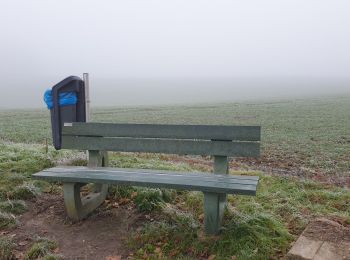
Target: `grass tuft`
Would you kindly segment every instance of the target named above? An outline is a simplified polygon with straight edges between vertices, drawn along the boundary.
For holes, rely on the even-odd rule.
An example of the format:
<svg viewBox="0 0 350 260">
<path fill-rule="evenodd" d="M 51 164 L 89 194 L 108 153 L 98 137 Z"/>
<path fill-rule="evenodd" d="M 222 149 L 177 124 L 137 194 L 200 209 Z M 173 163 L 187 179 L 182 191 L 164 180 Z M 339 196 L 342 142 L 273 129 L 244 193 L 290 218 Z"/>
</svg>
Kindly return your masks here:
<svg viewBox="0 0 350 260">
<path fill-rule="evenodd" d="M 0 211 L 0 229 L 15 226 L 16 224 L 16 217 L 11 214 L 4 212 Z"/>
<path fill-rule="evenodd" d="M 3 175 L 2 177 L 4 177 L 0 180 L 0 184 L 3 185 L 9 185 L 7 184 L 16 185 L 21 185 L 24 181 L 29 179 L 24 176 L 20 174 L 11 172 L 13 173 L 8 173 Z"/>
<path fill-rule="evenodd" d="M 123 198 L 131 198 L 132 194 L 136 191 L 136 188 L 126 185 L 110 185 L 108 189 L 108 197 L 112 199 L 119 200 Z"/>
<path fill-rule="evenodd" d="M 39 193 L 39 189 L 31 182 L 28 182 L 13 188 L 13 189 L 9 194 L 9 198 L 13 199 L 17 199 L 28 200 L 36 197 Z"/>
<path fill-rule="evenodd" d="M 12 239 L 5 237 L 0 237 L 0 259 L 5 260 L 12 260 L 13 258 L 13 251 L 15 247 L 15 244 Z"/>
<path fill-rule="evenodd" d="M 25 259 L 26 260 L 33 260 L 44 257 L 48 255 L 50 256 L 53 250 L 57 248 L 57 243 L 46 238 L 40 238 L 35 242 L 26 254 Z M 48 258 L 51 259 L 53 258 Z"/>
<path fill-rule="evenodd" d="M 196 241 L 199 226 L 191 214 L 187 214 L 170 207 L 166 207 L 163 212 L 163 218 L 158 221 L 147 223 L 144 225 L 141 231 L 136 232 L 130 236 L 129 246 L 134 249 L 138 249 L 137 254 L 138 257 L 149 258 L 153 258 L 157 257 L 154 251 L 158 246 L 163 254 L 174 258 L 183 256 L 182 252 L 186 252 L 189 246 Z"/>
<path fill-rule="evenodd" d="M 276 253 L 277 248 L 285 252 L 292 238 L 287 229 L 280 220 L 273 216 L 265 213 L 257 213 L 253 215 L 235 214 L 230 216 L 230 219 L 226 225 L 221 238 L 215 242 L 212 248 L 213 252 L 219 252 L 219 255 L 223 257 L 235 256 L 239 259 L 267 259 Z"/>
<path fill-rule="evenodd" d="M 27 209 L 26 203 L 25 202 L 21 200 L 16 200 L 12 201 L 10 200 L 6 200 L 8 201 L 0 202 L 0 210 L 4 212 L 15 214 L 20 214 L 24 213 Z"/>
<path fill-rule="evenodd" d="M 146 189 L 140 188 L 138 189 L 137 190 L 137 195 L 135 196 L 134 201 L 139 211 L 144 212 L 150 212 L 152 211 L 161 209 L 162 205 L 164 205 L 164 203 L 169 201 L 171 197 L 171 192 L 168 191 L 164 189 Z"/>
</svg>

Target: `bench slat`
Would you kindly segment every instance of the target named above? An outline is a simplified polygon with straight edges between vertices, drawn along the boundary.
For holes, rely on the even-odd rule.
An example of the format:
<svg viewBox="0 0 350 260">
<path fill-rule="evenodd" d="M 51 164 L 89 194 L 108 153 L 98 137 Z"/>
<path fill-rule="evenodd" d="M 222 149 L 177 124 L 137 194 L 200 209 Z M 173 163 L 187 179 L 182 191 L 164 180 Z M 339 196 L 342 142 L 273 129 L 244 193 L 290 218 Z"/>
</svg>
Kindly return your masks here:
<svg viewBox="0 0 350 260">
<path fill-rule="evenodd" d="M 66 168 L 64 173 L 60 169 L 58 172 L 53 168 L 34 174 L 33 177 L 50 181 L 72 182 L 91 183 L 126 184 L 128 185 L 175 189 L 193 190 L 209 192 L 250 195 L 255 195 L 258 181 L 248 180 L 233 178 L 235 182 L 231 183 L 231 176 L 221 175 L 222 180 L 226 178 L 228 181 L 212 181 L 207 178 L 211 177 L 218 177 L 218 175 L 204 174 L 206 178 L 202 180 L 198 179 L 194 180 L 193 177 L 187 177 L 186 174 L 179 174 L 183 176 L 177 177 L 165 174 L 161 174 L 148 170 L 144 170 L 144 175 L 139 171 L 135 174 L 130 174 L 130 170 L 126 171 L 117 170 L 113 171 L 111 167 L 107 172 L 102 169 L 83 167 L 71 167 L 72 171 Z M 246 184 L 247 181 L 253 184 Z"/>
<path fill-rule="evenodd" d="M 260 126 L 235 126 L 201 125 L 168 125 L 156 124 L 158 125 L 150 124 L 123 124 L 101 123 L 83 123 L 75 122 L 63 127 L 62 132 L 63 135 L 90 136 L 117 137 L 149 138 L 189 139 L 220 140 L 256 141 L 260 141 Z"/>
<path fill-rule="evenodd" d="M 109 172 L 124 172 L 130 174 L 138 173 L 145 174 L 150 172 L 159 174 L 178 175 L 184 175 L 189 176 L 200 179 L 208 177 L 211 179 L 220 179 L 223 175 L 223 179 L 227 179 L 227 175 L 231 179 L 247 180 L 258 181 L 260 177 L 256 176 L 244 175 L 230 175 L 214 174 L 202 172 L 187 172 L 175 171 L 147 169 L 127 168 L 103 167 L 104 168 L 98 167 L 74 166 L 75 167 L 69 166 L 59 166 L 43 170 L 45 173 L 45 171 L 61 173 L 70 172 L 78 172 L 87 169 L 92 172 L 96 171 Z"/>
<path fill-rule="evenodd" d="M 110 138 L 98 137 L 76 136 L 62 136 L 62 148 L 69 149 L 92 150 L 118 151 L 125 152 L 142 152 L 157 153 L 180 154 L 207 155 L 232 156 L 235 157 L 259 157 L 259 143 L 251 142 L 212 141 L 199 140 L 201 141 L 190 140 L 153 139 L 127 138 Z"/>
<path fill-rule="evenodd" d="M 185 176 L 187 180 L 191 181 L 208 182 L 229 183 L 234 184 L 238 184 L 257 185 L 258 181 L 258 176 L 249 176 L 254 178 L 237 178 L 231 175 L 228 176 L 219 174 L 215 174 L 198 173 L 194 174 L 175 172 L 164 172 L 133 169 L 103 168 L 104 169 L 96 168 L 88 168 L 84 167 L 72 168 L 64 168 L 64 169 L 55 167 L 48 170 L 44 170 L 43 172 L 48 172 L 61 174 L 68 173 L 79 173 L 88 171 L 90 175 L 91 174 L 103 174 L 106 176 L 110 174 L 118 174 L 121 176 L 131 176 L 134 178 L 142 178 L 146 175 L 151 174 L 155 177 L 159 176 L 160 178 L 172 180 L 175 179 L 181 179 Z M 242 175 L 238 177 L 243 177 Z"/>
</svg>

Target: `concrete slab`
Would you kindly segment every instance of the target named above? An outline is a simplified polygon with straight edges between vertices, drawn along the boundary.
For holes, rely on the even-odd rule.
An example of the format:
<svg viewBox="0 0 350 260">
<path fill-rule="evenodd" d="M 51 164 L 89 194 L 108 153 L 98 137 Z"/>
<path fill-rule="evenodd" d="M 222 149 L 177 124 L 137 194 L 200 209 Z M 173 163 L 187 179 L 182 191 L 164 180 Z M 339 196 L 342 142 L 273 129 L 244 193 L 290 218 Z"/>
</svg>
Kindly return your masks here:
<svg viewBox="0 0 350 260">
<path fill-rule="evenodd" d="M 292 248 L 287 255 L 287 259 L 294 260 L 312 260 L 323 243 L 323 241 L 316 241 L 308 238 L 304 236 L 300 236 L 293 246 Z"/>
<path fill-rule="evenodd" d="M 325 242 L 324 242 L 314 257 L 313 260 L 344 260 L 343 256 L 342 256 L 341 252 L 338 251 L 336 245 L 333 244 L 335 243 Z M 340 254 L 337 253 L 339 252 Z"/>
<path fill-rule="evenodd" d="M 350 229 L 334 221 L 323 218 L 322 219 L 318 219 L 308 225 L 286 256 L 286 259 L 293 260 L 350 260 Z"/>
</svg>

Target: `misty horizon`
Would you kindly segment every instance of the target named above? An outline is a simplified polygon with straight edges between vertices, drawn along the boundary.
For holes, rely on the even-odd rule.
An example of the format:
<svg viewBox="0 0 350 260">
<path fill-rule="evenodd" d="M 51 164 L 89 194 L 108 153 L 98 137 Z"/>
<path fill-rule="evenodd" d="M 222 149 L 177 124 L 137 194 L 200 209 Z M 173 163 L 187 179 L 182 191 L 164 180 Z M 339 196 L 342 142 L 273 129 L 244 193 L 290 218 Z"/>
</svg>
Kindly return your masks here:
<svg viewBox="0 0 350 260">
<path fill-rule="evenodd" d="M 311 0 L 307 1 L 298 0 L 234 1 L 229 0 L 209 1 L 162 1 L 158 0 L 144 1 L 106 1 L 102 2 L 78 0 L 74 1 L 35 1 L 5 0 L 0 2 L 0 78 L 1 108 L 39 108 L 45 106 L 42 100 L 43 92 L 71 74 L 82 77 L 83 72 L 89 72 L 91 83 L 91 98 L 93 106 L 179 104 L 185 103 L 226 102 L 248 99 L 334 95 L 347 95 L 350 91 L 350 15 L 350 1 Z"/>
<path fill-rule="evenodd" d="M 350 95 L 350 80 L 346 79 L 310 79 L 292 78 L 278 79 L 274 78 L 270 79 L 246 79 L 248 78 L 232 79 L 215 78 L 199 79 L 146 79 L 95 79 L 90 74 L 90 92 L 91 106 L 95 107 L 112 106 L 167 105 L 211 103 L 281 99 L 287 99 L 321 97 L 329 96 Z M 4 109 L 25 108 L 45 108 L 43 97 L 44 92 L 58 82 L 52 83 L 48 79 L 44 82 L 50 82 L 40 87 L 40 91 L 19 93 L 17 92 L 6 92 L 3 96 L 0 108 Z M 16 99 L 16 103 L 11 102 Z"/>
</svg>

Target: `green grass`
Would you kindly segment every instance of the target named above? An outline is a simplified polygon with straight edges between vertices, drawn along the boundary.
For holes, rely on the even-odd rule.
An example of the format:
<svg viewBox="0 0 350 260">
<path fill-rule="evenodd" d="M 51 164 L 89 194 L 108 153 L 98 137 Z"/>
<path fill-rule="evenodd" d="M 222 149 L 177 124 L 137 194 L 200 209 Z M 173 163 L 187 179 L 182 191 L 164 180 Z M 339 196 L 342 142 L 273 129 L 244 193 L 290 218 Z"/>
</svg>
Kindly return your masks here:
<svg viewBox="0 0 350 260">
<path fill-rule="evenodd" d="M 53 241 L 46 238 L 39 238 L 31 247 L 26 254 L 25 259 L 25 260 L 29 260 L 42 259 L 42 258 L 47 259 L 59 259 L 59 256 L 52 255 L 53 251 L 53 250 L 57 248 L 57 243 Z"/>
<path fill-rule="evenodd" d="M 208 237 L 203 235 L 203 194 L 197 192 L 150 189 L 122 186 L 111 186 L 109 190 L 109 199 L 113 201 L 131 202 L 149 218 L 140 228 L 133 230 L 128 239 L 128 246 L 133 250 L 136 257 L 197 259 L 215 255 L 219 259 L 225 259 L 234 256 L 238 259 L 267 259 L 284 255 L 292 242 L 311 219 L 322 216 L 338 220 L 350 226 L 350 194 L 349 189 L 319 183 L 308 179 L 309 174 L 350 177 L 350 97 L 335 98 L 288 100 L 248 103 L 235 103 L 189 106 L 106 108 L 93 110 L 93 120 L 103 122 L 166 123 L 189 124 L 245 124 L 262 125 L 263 164 L 282 169 L 297 171 L 301 174 L 300 178 L 288 176 L 270 176 L 258 171 L 253 171 L 245 166 L 243 172 L 231 171 L 231 174 L 245 174 L 260 175 L 261 179 L 256 197 L 238 196 L 228 196 L 229 206 L 225 214 L 222 234 L 218 237 Z M 86 165 L 84 153 L 73 151 L 55 151 L 50 145 L 46 154 L 45 139 L 50 139 L 49 115 L 47 111 L 35 110 L 24 111 L 18 110 L 7 111 L 3 109 L 0 113 L 0 229 L 6 229 L 16 224 L 15 214 L 21 214 L 27 209 L 21 200 L 33 200 L 43 192 L 60 192 L 60 187 L 30 179 L 33 173 L 57 164 Z M 211 171 L 211 166 L 206 157 L 175 157 L 166 155 L 144 154 L 110 153 L 110 165 L 114 167 L 129 167 L 178 171 Z M 28 253 L 28 257 L 33 257 L 39 254 L 47 259 L 59 259 L 45 243 L 38 241 Z"/>
<path fill-rule="evenodd" d="M 20 214 L 24 213 L 27 209 L 27 207 L 25 202 L 21 200 L 17 200 L 11 201 L 12 200 L 8 200 L 6 201 L 0 202 L 0 211 L 1 211 L 13 214 Z"/>
<path fill-rule="evenodd" d="M 300 234 L 310 220 L 323 216 L 337 220 L 341 219 L 345 224 L 350 225 L 350 192 L 345 189 L 334 187 L 325 187 L 318 183 L 310 181 L 301 181 L 293 178 L 265 176 L 260 174 L 261 179 L 256 197 L 238 196 L 229 196 L 229 209 L 226 213 L 222 233 L 220 237 L 201 239 L 197 236 L 203 231 L 203 219 L 202 196 L 195 192 L 178 192 L 174 201 L 166 207 L 162 206 L 162 212 L 154 211 L 152 218 L 157 221 L 147 223 L 143 228 L 130 236 L 129 245 L 136 250 L 139 257 L 147 256 L 152 257 L 157 257 L 156 248 L 160 248 L 162 253 L 168 256 L 179 257 L 189 256 L 195 259 L 199 257 L 214 255 L 220 258 L 235 256 L 239 259 L 266 259 L 279 254 L 284 254 L 295 237 Z M 260 173 L 250 172 L 255 175 Z"/>
<path fill-rule="evenodd" d="M 135 192 L 136 194 L 134 197 L 134 201 L 139 211 L 144 212 L 150 212 L 152 211 L 161 209 L 162 205 L 166 202 L 170 202 L 172 196 L 172 192 L 168 190 L 164 189 L 139 189 Z"/>
<path fill-rule="evenodd" d="M 16 220 L 15 216 L 9 213 L 0 211 L 0 230 L 4 228 L 12 227 L 16 225 Z"/>
<path fill-rule="evenodd" d="M 229 212 L 225 215 L 226 219 L 225 228 L 219 238 L 206 236 L 201 235 L 200 224 L 191 215 L 171 209 L 163 212 L 163 219 L 146 225 L 142 231 L 138 233 L 134 233 L 129 242 L 130 246 L 135 248 L 142 248 L 137 251 L 137 257 L 154 257 L 159 256 L 159 252 L 166 256 L 177 258 L 190 257 L 194 259 L 214 255 L 218 258 L 225 258 L 229 259 L 235 255 L 238 259 L 268 259 L 272 254 L 276 248 L 285 251 L 292 237 L 282 223 L 276 220 L 273 216 L 263 213 L 259 213 L 247 215 Z"/>
<path fill-rule="evenodd" d="M 15 244 L 12 239 L 11 239 L 7 237 L 2 236 L 1 238 L 0 236 L 0 259 L 5 260 L 12 260 L 13 258 L 13 253 L 15 246 Z"/>
<path fill-rule="evenodd" d="M 155 123 L 194 124 L 250 124 L 262 126 L 262 133 L 263 159 L 274 163 L 278 163 L 281 168 L 292 165 L 307 172 L 339 173 L 349 176 L 350 172 L 350 126 L 350 95 L 342 97 L 265 101 L 229 103 L 188 106 L 142 107 L 123 107 L 94 109 L 92 115 L 93 121 L 104 122 Z M 0 138 L 9 141 L 25 143 L 39 143 L 44 150 L 45 140 L 51 138 L 49 112 L 44 110 L 1 110 L 0 115 Z"/>
</svg>

